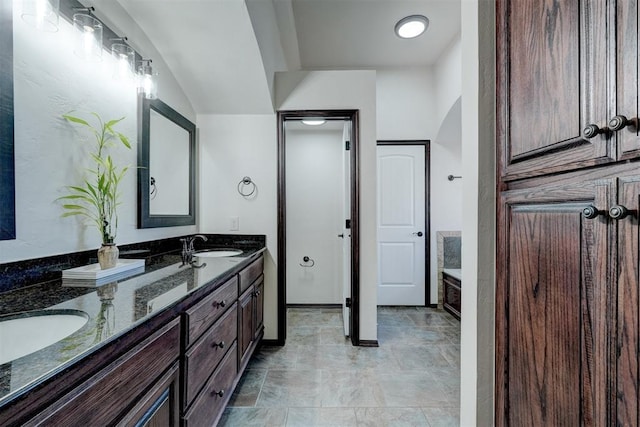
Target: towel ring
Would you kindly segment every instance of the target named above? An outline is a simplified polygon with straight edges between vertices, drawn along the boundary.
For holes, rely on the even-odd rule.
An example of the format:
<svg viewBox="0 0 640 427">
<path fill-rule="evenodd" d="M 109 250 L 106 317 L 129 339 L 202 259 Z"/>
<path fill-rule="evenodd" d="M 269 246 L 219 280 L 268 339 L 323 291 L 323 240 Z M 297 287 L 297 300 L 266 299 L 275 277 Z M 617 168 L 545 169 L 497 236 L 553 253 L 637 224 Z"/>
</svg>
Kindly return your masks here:
<svg viewBox="0 0 640 427">
<path fill-rule="evenodd" d="M 237 187 L 238 193 L 244 197 L 248 197 L 254 194 L 257 188 L 255 183 L 254 183 L 250 177 L 246 176 L 245 177 L 244 176 L 240 182 L 239 182 Z M 243 188 L 247 186 L 250 186 L 250 191 L 247 192 L 247 189 Z"/>
</svg>

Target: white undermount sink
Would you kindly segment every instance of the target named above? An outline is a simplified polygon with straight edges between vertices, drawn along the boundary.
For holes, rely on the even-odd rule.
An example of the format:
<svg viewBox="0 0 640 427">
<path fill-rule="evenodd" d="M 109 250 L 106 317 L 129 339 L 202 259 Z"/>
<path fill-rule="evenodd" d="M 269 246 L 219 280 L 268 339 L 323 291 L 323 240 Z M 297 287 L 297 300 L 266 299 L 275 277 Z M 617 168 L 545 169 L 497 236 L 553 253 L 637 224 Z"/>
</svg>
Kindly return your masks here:
<svg viewBox="0 0 640 427">
<path fill-rule="evenodd" d="M 209 250 L 195 253 L 194 256 L 202 258 L 209 258 L 228 257 L 238 255 L 244 251 L 240 250 L 232 249 L 234 250 Z"/>
<path fill-rule="evenodd" d="M 42 349 L 67 337 L 80 329 L 87 323 L 89 318 L 86 313 L 76 310 L 43 310 L 4 316 L 0 317 L 0 365 L 4 364 Z"/>
</svg>

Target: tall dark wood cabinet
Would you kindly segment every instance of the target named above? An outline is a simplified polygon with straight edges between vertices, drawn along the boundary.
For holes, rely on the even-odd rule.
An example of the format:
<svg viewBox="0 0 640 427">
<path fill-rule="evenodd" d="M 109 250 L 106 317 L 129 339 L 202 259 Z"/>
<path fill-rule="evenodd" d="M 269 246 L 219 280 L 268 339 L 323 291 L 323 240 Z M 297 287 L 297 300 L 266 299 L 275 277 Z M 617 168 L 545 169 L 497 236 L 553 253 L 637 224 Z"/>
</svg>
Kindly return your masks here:
<svg viewBox="0 0 640 427">
<path fill-rule="evenodd" d="M 640 426 L 639 394 L 640 338 L 639 256 L 640 174 L 640 134 L 638 130 L 639 27 L 638 2 L 622 0 L 517 0 L 496 0 L 497 45 L 498 233 L 496 312 L 496 426 L 549 425 Z"/>
</svg>

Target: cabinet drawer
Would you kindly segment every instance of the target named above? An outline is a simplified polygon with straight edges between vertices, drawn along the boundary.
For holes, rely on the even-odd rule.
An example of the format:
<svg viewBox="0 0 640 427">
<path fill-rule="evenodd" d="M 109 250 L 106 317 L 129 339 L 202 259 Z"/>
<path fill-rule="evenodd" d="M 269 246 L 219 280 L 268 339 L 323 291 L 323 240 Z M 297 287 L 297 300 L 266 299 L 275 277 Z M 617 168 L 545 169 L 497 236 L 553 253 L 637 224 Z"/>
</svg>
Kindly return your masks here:
<svg viewBox="0 0 640 427">
<path fill-rule="evenodd" d="M 186 384 L 185 397 L 185 407 L 189 404 L 214 370 L 227 351 L 234 343 L 237 337 L 237 304 L 234 303 L 233 307 L 228 310 L 193 346 L 186 354 L 185 361 Z M 220 343 L 224 343 L 221 349 Z"/>
<path fill-rule="evenodd" d="M 244 292 L 263 272 L 264 262 L 264 258 L 261 256 L 260 258 L 251 264 L 239 273 L 240 281 L 240 293 Z"/>
<path fill-rule="evenodd" d="M 235 342 L 231 349 L 229 350 L 221 363 L 207 383 L 197 398 L 191 409 L 187 412 L 184 418 L 184 422 L 185 427 L 206 426 L 214 425 L 219 418 L 232 392 L 233 383 L 237 373 L 237 346 Z"/>
<path fill-rule="evenodd" d="M 214 321 L 219 318 L 238 297 L 238 279 L 235 277 L 225 283 L 211 294 L 191 308 L 186 311 L 185 320 L 187 334 L 186 335 L 186 345 L 187 347 L 197 339 L 201 334 L 205 332 Z"/>
<path fill-rule="evenodd" d="M 180 346 L 180 320 L 176 319 L 92 377 L 37 417 L 24 425 L 38 425 L 42 424 L 56 426 L 85 425 L 89 426 L 110 425 L 119 418 L 123 409 L 131 406 L 179 356 Z"/>
</svg>

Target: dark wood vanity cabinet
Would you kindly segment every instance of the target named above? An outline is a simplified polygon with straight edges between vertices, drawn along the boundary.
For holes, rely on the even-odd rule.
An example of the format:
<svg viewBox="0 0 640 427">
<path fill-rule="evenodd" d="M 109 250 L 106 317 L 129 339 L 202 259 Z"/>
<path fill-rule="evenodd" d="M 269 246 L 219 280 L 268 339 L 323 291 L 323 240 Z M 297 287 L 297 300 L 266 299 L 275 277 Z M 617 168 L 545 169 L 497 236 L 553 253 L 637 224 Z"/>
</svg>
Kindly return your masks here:
<svg viewBox="0 0 640 427">
<path fill-rule="evenodd" d="M 497 1 L 498 132 L 501 139 L 501 175 L 507 180 L 522 178 L 583 168 L 638 157 L 640 153 L 640 138 L 636 128 L 639 102 L 638 71 L 638 3 L 632 0 L 564 1 L 505 1 Z M 629 126 L 621 117 L 628 119 Z"/>
<path fill-rule="evenodd" d="M 496 1 L 497 48 L 497 137 L 499 170 L 497 226 L 496 341 L 496 399 L 495 422 L 497 426 L 545 425 L 636 426 L 640 425 L 640 310 L 639 256 L 640 178 L 640 135 L 638 119 L 640 62 L 639 57 L 639 3 L 631 0 L 574 1 Z"/>
<path fill-rule="evenodd" d="M 461 281 L 454 277 L 448 274 L 443 272 L 443 308 L 459 320 L 461 315 Z"/>
<path fill-rule="evenodd" d="M 124 425 L 135 425 L 149 415 L 149 411 L 153 406 L 155 394 L 165 395 L 160 405 L 170 422 L 168 425 L 177 425 L 179 410 L 177 403 L 177 361 L 180 354 L 180 326 L 179 319 L 175 319 L 134 348 L 112 362 L 34 417 L 21 425 L 29 426 L 34 425 L 68 426 L 81 425 L 110 425 L 117 423 Z"/>
<path fill-rule="evenodd" d="M 207 295 L 196 297 L 191 303 L 188 297 L 174 308 L 147 321 L 104 349 L 98 350 L 77 372 L 72 368 L 52 384 L 44 385 L 29 400 L 29 395 L 9 411 L 0 411 L 0 424 L 9 426 L 36 425 L 69 426 L 81 425 L 96 426 L 116 425 L 121 426 L 211 426 L 217 423 L 247 363 L 263 337 L 263 257 L 261 256 Z M 56 389 L 67 381 L 78 381 L 70 390 Z M 108 351 L 123 351 L 122 355 L 114 358 Z M 119 344 L 132 347 L 127 351 L 120 348 Z"/>
</svg>

